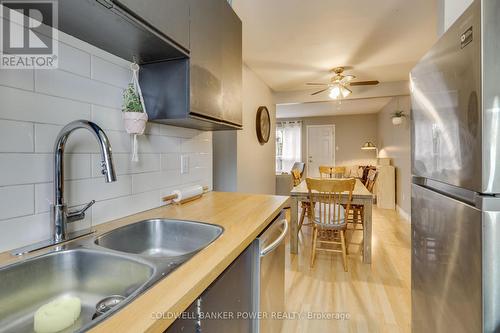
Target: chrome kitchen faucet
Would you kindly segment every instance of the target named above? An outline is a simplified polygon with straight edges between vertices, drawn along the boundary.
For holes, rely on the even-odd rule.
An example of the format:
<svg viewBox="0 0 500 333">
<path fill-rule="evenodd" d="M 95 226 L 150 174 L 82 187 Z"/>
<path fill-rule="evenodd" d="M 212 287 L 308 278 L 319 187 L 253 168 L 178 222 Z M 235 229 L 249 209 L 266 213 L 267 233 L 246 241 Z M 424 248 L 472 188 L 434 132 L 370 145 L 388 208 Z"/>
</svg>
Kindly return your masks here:
<svg viewBox="0 0 500 333">
<path fill-rule="evenodd" d="M 76 233 L 69 234 L 67 226 L 69 222 L 81 220 L 85 218 L 85 211 L 96 202 L 93 200 L 84 206 L 80 211 L 68 212 L 67 205 L 64 200 L 64 152 L 67 140 L 71 133 L 76 130 L 81 128 L 89 130 L 98 141 L 101 152 L 101 159 L 102 173 L 107 183 L 116 181 L 116 177 L 113 165 L 111 147 L 109 140 L 104 132 L 99 126 L 92 122 L 84 120 L 78 120 L 70 123 L 61 130 L 57 137 L 54 148 L 55 152 L 54 169 L 54 201 L 51 207 L 50 214 L 52 230 L 52 239 L 48 240 L 19 249 L 14 250 L 13 253 L 18 255 L 56 244 L 87 234 L 91 233 L 90 228 Z"/>
<path fill-rule="evenodd" d="M 67 223 L 84 219 L 85 217 L 85 211 L 96 202 L 93 200 L 83 207 L 80 211 L 72 212 L 68 212 L 66 203 L 64 201 L 64 151 L 67 139 L 74 130 L 82 128 L 89 130 L 97 140 L 101 149 L 102 167 L 102 173 L 105 177 L 107 183 L 116 181 L 116 177 L 112 160 L 111 146 L 109 140 L 103 130 L 95 123 L 84 120 L 78 120 L 70 123 L 63 128 L 58 135 L 54 148 L 55 152 L 55 159 L 54 163 L 55 167 L 54 182 L 54 202 L 51 208 L 52 235 L 55 242 L 57 243 L 68 239 Z"/>
</svg>

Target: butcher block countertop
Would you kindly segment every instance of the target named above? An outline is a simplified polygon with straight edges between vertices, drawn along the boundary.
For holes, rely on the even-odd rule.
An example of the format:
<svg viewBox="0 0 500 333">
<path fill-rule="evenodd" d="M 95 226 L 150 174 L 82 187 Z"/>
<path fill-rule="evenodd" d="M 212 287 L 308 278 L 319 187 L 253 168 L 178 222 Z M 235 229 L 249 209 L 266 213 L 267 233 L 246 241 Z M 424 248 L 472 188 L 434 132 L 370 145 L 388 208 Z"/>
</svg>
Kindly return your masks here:
<svg viewBox="0 0 500 333">
<path fill-rule="evenodd" d="M 170 314 L 183 312 L 239 255 L 269 224 L 284 208 L 289 206 L 288 196 L 257 195 L 237 193 L 209 192 L 200 199 L 181 205 L 170 205 L 154 209 L 96 226 L 96 236 L 125 225 L 152 218 L 167 218 L 191 220 L 220 225 L 224 228 L 224 233 L 216 240 L 174 271 L 158 282 L 112 316 L 90 329 L 92 333 L 127 332 L 162 332 L 171 325 L 174 320 Z M 5 253 L 0 255 L 0 265 L 16 260 Z M 166 314 L 161 317 L 161 313 Z"/>
</svg>

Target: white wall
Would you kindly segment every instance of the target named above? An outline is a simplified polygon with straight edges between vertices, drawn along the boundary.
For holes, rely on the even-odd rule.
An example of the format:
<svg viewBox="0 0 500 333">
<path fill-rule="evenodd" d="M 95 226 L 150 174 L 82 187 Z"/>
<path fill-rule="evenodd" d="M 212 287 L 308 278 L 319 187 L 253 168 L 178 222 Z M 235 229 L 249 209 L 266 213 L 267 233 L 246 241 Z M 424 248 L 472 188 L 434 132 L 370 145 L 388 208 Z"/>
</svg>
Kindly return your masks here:
<svg viewBox="0 0 500 333">
<path fill-rule="evenodd" d="M 218 132 L 214 132 L 214 190 L 253 193 L 275 194 L 275 105 L 271 89 L 249 68 L 244 64 L 243 69 L 243 130 Z M 256 113 L 259 106 L 266 106 L 270 113 L 272 125 L 271 130 L 271 136 L 268 143 L 261 145 L 258 141 L 256 133 Z"/>
<path fill-rule="evenodd" d="M 275 124 L 275 119 L 276 109 L 272 93 L 269 87 L 249 68 L 245 65 L 243 69 L 243 130 L 237 132 L 238 136 L 238 192 L 275 194 L 275 139 L 276 135 Z M 261 145 L 258 140 L 256 132 L 256 113 L 259 106 L 266 106 L 269 110 L 271 121 L 271 134 L 268 143 Z"/>
<path fill-rule="evenodd" d="M 134 213 L 160 206 L 160 198 L 172 189 L 195 183 L 212 186 L 212 133 L 155 124 L 150 124 L 146 135 L 139 139 L 140 163 L 130 163 L 130 137 L 123 131 L 121 116 L 122 91 L 130 81 L 129 63 L 66 35 L 60 33 L 59 60 L 60 68 L 56 70 L 0 70 L 0 251 L 6 250 L 43 240 L 50 236 L 49 209 L 53 194 L 53 147 L 56 136 L 62 126 L 73 120 L 80 119 L 92 120 L 104 128 L 111 142 L 118 181 L 107 185 L 100 173 L 100 159 L 96 142 L 87 131 L 80 130 L 70 137 L 66 151 L 66 200 L 70 206 L 80 205 L 94 199 L 98 202 L 88 211 L 86 220 L 74 224 L 71 228 L 81 228 L 91 224 L 95 225 Z M 180 156 L 184 154 L 190 157 L 190 172 L 180 175 Z"/>
<path fill-rule="evenodd" d="M 390 157 L 396 169 L 396 202 L 399 210 L 402 210 L 401 215 L 405 216 L 409 216 L 411 209 L 411 164 L 410 125 L 409 117 L 410 113 L 410 100 L 409 96 L 396 97 L 379 112 L 378 117 L 378 135 L 379 157 Z M 392 115 L 398 109 L 402 110 L 408 116 L 404 123 L 398 126 L 394 126 L 391 119 Z"/>
<path fill-rule="evenodd" d="M 461 15 L 468 7 L 472 4 L 473 0 L 438 0 L 438 36 L 442 35 Z"/>
<path fill-rule="evenodd" d="M 288 121 L 295 120 L 302 120 L 302 126 L 301 137 L 302 145 L 301 149 L 302 155 L 302 161 L 307 163 L 307 125 L 327 125 L 331 124 L 335 125 L 335 164 L 344 166 L 361 165 L 376 165 L 376 155 L 375 151 L 369 150 L 362 150 L 361 148 L 366 141 L 370 141 L 377 145 L 377 114 L 362 114 L 360 115 L 349 115 L 321 117 L 286 118 L 278 120 Z"/>
</svg>

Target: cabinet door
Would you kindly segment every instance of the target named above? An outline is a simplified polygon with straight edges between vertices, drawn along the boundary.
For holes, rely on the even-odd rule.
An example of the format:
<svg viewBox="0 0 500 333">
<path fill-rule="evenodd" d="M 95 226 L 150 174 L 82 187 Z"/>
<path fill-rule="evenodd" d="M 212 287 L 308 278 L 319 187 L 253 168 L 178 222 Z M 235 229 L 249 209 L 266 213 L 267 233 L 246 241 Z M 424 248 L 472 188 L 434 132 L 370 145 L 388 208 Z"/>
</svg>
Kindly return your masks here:
<svg viewBox="0 0 500 333">
<path fill-rule="evenodd" d="M 225 0 L 190 0 L 190 12 L 191 20 L 190 33 L 191 41 L 190 64 L 190 98 L 191 112 L 217 119 L 223 120 L 222 103 L 222 36 L 222 31 L 225 29 L 223 20 L 220 16 L 222 6 L 225 5 Z"/>
<path fill-rule="evenodd" d="M 223 69 L 222 74 L 223 112 L 224 120 L 240 125 L 242 125 L 242 24 L 240 19 L 225 0 L 221 16 L 224 22 L 225 28 L 222 33 L 222 57 Z"/>
<path fill-rule="evenodd" d="M 168 37 L 189 51 L 190 46 L 189 31 L 189 2 L 185 0 L 149 0 L 145 1 L 131 0 L 113 0 L 133 12 L 140 17 L 146 22 L 153 26 Z"/>
</svg>

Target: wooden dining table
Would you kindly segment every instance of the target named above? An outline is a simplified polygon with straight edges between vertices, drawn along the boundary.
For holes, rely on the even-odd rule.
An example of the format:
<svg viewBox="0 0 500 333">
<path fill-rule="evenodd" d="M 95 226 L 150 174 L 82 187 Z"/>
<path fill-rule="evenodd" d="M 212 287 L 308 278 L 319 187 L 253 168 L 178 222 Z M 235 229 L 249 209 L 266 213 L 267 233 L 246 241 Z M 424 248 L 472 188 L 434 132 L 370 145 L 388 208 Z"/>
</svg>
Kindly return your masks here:
<svg viewBox="0 0 500 333">
<path fill-rule="evenodd" d="M 372 224 L 372 211 L 373 195 L 363 184 L 360 179 L 356 179 L 355 186 L 352 195 L 352 204 L 362 205 L 364 206 L 363 227 L 363 240 L 364 238 L 363 259 L 363 263 L 371 263 Z M 308 201 L 308 191 L 306 182 L 302 181 L 300 184 L 293 188 L 290 195 L 291 197 L 291 224 L 290 228 L 291 236 L 290 252 L 293 254 L 298 254 L 298 204 L 302 201 Z M 346 203 L 348 199 L 348 192 L 345 192 L 341 199 L 341 203 Z"/>
</svg>

